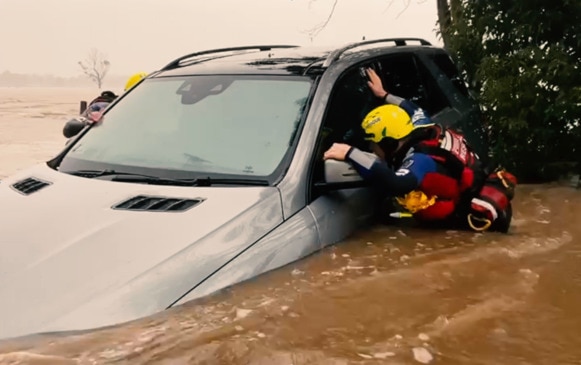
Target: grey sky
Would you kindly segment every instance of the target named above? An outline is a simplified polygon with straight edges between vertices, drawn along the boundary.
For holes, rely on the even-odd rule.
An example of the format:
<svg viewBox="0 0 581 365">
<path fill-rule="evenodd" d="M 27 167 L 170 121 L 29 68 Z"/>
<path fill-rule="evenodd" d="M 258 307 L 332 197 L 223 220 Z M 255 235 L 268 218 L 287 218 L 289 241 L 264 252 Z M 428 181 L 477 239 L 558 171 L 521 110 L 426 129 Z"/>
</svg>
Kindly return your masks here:
<svg viewBox="0 0 581 365">
<path fill-rule="evenodd" d="M 311 44 L 307 31 L 325 20 L 334 0 L 82 0 L 0 0 L 0 72 L 7 70 L 20 73 L 50 73 L 63 76 L 72 76 L 81 74 L 77 62 L 85 57 L 91 48 L 96 48 L 107 55 L 111 63 L 111 73 L 121 75 L 142 71 L 151 72 L 180 55 L 203 49 L 249 44 Z M 360 40 L 363 35 L 368 39 L 400 36 L 421 37 L 441 46 L 436 36 L 436 0 L 340 0 L 329 25 L 314 39 L 313 44 L 340 44 Z"/>
</svg>

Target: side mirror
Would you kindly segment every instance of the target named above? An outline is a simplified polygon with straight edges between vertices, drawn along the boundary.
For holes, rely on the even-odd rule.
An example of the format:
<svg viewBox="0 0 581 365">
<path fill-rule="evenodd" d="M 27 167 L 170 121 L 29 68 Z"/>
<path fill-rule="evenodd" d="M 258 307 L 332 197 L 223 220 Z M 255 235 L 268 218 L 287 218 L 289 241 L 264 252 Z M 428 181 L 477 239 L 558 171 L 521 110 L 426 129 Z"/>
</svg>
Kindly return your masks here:
<svg viewBox="0 0 581 365">
<path fill-rule="evenodd" d="M 325 160 L 324 165 L 324 174 L 325 178 L 324 182 L 316 183 L 315 187 L 323 192 L 342 189 L 348 189 L 364 187 L 369 185 L 349 163 L 343 161 L 331 160 Z"/>
<path fill-rule="evenodd" d="M 73 118 L 66 123 L 63 129 L 63 134 L 66 138 L 70 138 L 75 136 L 76 135 L 82 130 L 84 129 L 87 124 L 75 118 Z"/>
<path fill-rule="evenodd" d="M 363 180 L 357 171 L 348 163 L 343 161 L 331 160 L 325 160 L 324 166 L 325 178 L 325 183 L 343 183 Z"/>
</svg>

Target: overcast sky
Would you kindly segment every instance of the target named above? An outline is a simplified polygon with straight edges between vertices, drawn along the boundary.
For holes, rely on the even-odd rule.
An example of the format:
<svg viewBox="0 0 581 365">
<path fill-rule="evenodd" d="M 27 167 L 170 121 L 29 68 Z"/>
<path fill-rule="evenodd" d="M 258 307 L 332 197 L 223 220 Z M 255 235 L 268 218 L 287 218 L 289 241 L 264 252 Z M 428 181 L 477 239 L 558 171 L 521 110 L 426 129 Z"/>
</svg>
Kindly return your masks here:
<svg viewBox="0 0 581 365">
<path fill-rule="evenodd" d="M 204 49 L 255 44 L 340 44 L 366 39 L 407 36 L 424 38 L 437 45 L 442 45 L 436 35 L 436 0 L 339 0 L 333 16 L 326 28 L 311 41 L 307 32 L 325 20 L 331 9 L 334 0 L 97 0 L 0 0 L 0 72 L 7 70 L 17 73 L 48 73 L 63 76 L 73 76 L 81 74 L 77 62 L 85 58 L 92 47 L 107 55 L 110 62 L 112 74 L 127 75 L 140 71 L 150 72 L 161 67 L 171 60 L 185 54 Z"/>
</svg>

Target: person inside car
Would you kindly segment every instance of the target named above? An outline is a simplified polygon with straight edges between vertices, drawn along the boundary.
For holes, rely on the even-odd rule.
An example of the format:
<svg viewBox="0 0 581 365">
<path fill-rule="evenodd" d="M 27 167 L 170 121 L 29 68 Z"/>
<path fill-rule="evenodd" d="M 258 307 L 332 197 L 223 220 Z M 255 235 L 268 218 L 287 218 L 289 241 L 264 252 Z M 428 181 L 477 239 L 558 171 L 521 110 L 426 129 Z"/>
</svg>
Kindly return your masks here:
<svg viewBox="0 0 581 365">
<path fill-rule="evenodd" d="M 102 114 L 108 105 L 115 100 L 119 96 L 110 91 L 104 91 L 89 103 L 86 109 L 79 118 L 75 118 L 68 121 L 63 128 L 63 135 L 67 138 L 75 137 L 86 125 L 98 122 L 101 118 Z M 139 72 L 130 76 L 125 84 L 124 91 L 125 92 L 134 86 L 140 81 L 148 75 L 144 72 Z"/>
<path fill-rule="evenodd" d="M 494 230 L 506 232 L 510 224 L 512 213 L 510 201 L 514 195 L 515 177 L 502 169 L 489 174 L 477 154 L 473 152 L 463 135 L 452 129 L 434 123 L 424 110 L 412 102 L 391 94 L 384 89 L 381 79 L 373 69 L 367 68 L 366 72 L 368 77 L 368 85 L 373 94 L 386 103 L 367 113 L 361 125 L 375 155 L 370 155 L 346 143 L 334 143 L 324 154 L 323 158 L 349 162 L 365 180 L 369 181 L 381 197 L 395 197 L 396 201 L 405 211 L 392 213 L 394 217 L 410 216 L 426 226 L 459 229 L 470 228 L 477 231 Z"/>
</svg>

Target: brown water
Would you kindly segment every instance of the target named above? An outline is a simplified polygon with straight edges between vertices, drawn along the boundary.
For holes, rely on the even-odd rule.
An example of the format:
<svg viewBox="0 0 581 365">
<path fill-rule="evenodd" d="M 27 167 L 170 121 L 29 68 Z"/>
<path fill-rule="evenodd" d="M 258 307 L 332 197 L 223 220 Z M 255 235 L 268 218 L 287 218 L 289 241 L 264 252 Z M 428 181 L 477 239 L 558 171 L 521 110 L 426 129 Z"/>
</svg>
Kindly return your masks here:
<svg viewBox="0 0 581 365">
<path fill-rule="evenodd" d="M 379 226 L 356 234 L 344 242 L 301 261 L 219 294 L 151 317 L 107 329 L 81 334 L 58 335 L 0 342 L 0 364 L 334 364 L 581 364 L 581 224 L 581 190 L 555 184 L 549 185 L 519 186 L 515 200 L 515 214 L 510 234 L 455 232 L 436 232 L 416 229 Z M 68 115 L 75 115 L 78 98 L 91 98 L 86 93 L 79 97 L 80 90 L 0 89 L 0 177 L 48 158 L 62 147 L 61 129 Z"/>
</svg>

